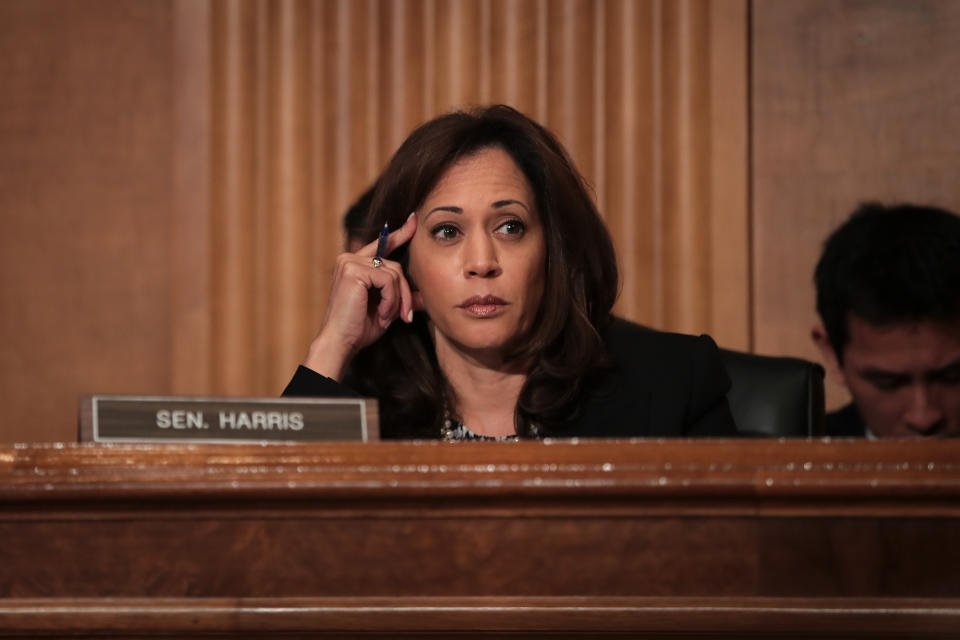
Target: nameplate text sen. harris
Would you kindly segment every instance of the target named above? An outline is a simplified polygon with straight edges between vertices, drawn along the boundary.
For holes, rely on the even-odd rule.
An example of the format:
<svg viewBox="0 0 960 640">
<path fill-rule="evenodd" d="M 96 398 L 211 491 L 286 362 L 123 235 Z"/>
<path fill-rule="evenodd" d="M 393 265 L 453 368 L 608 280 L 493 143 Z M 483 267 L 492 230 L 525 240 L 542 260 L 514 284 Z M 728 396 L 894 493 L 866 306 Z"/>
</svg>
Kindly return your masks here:
<svg viewBox="0 0 960 640">
<path fill-rule="evenodd" d="M 80 398 L 79 421 L 79 441 L 84 442 L 159 442 L 200 443 L 322 441 L 369 441 L 379 439 L 377 400 L 360 398 L 235 398 L 178 396 L 85 395 Z"/>
</svg>

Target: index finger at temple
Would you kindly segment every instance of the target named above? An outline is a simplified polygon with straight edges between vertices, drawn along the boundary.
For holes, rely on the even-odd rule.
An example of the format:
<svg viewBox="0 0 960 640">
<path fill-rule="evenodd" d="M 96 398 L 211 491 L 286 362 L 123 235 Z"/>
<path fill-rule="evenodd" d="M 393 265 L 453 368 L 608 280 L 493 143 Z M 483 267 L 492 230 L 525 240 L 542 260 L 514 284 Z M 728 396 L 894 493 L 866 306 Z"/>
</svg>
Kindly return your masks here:
<svg viewBox="0 0 960 640">
<path fill-rule="evenodd" d="M 417 225 L 417 219 L 415 212 L 411 212 L 407 219 L 401 227 L 389 235 L 387 248 L 386 252 L 388 255 L 398 248 L 412 239 L 415 234 Z"/>
<path fill-rule="evenodd" d="M 415 233 L 416 229 L 416 215 L 413 211 L 401 227 L 389 234 L 387 248 L 385 254 L 388 255 L 397 248 L 409 241 Z M 375 256 L 378 247 L 379 237 L 356 251 L 355 255 L 371 258 Z"/>
</svg>

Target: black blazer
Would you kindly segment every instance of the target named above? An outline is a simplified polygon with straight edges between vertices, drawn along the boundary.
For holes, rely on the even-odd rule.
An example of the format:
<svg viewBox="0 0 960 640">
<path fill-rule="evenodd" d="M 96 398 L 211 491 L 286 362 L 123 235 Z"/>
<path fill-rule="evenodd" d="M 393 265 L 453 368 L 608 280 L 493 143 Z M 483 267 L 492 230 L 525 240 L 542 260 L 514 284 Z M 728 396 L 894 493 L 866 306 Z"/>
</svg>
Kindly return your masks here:
<svg viewBox="0 0 960 640">
<path fill-rule="evenodd" d="M 580 417 L 563 436 L 601 438 L 654 437 L 736 437 L 736 429 L 725 396 L 731 385 L 714 341 L 706 334 L 698 337 L 652 330 L 621 319 L 614 319 L 605 336 L 608 351 L 613 360 L 614 367 L 592 381 Z M 354 389 L 300 366 L 282 395 L 333 397 L 356 396 Z"/>
</svg>

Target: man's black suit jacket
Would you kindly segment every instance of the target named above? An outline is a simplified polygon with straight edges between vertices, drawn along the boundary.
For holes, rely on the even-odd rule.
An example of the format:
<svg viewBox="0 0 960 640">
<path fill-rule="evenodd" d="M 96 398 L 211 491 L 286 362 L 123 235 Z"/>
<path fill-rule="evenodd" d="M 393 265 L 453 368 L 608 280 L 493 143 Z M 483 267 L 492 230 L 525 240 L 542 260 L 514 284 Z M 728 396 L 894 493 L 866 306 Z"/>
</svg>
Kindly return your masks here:
<svg viewBox="0 0 960 640">
<path fill-rule="evenodd" d="M 833 437 L 866 437 L 866 427 L 861 417 L 854 404 L 851 403 L 842 408 L 826 415 L 826 435 Z"/>
<path fill-rule="evenodd" d="M 561 435 L 568 437 L 614 438 L 641 437 L 732 437 L 737 433 L 726 398 L 730 382 L 713 340 L 705 334 L 699 337 L 653 330 L 616 318 L 606 332 L 605 339 L 608 351 L 613 360 L 613 367 L 592 384 L 579 419 Z M 358 395 L 353 389 L 300 366 L 284 391 L 285 396 L 345 397 Z"/>
</svg>

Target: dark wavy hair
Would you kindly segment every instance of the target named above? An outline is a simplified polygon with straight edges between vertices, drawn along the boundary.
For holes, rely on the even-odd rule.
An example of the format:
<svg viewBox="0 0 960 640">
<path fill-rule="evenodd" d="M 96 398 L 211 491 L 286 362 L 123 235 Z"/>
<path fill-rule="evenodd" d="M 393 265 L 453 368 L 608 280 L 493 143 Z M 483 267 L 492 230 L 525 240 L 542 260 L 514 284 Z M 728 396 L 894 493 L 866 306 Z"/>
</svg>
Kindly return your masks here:
<svg viewBox="0 0 960 640">
<path fill-rule="evenodd" d="M 348 241 L 352 238 L 364 238 L 370 234 L 368 229 L 364 227 L 366 223 L 375 191 L 376 182 L 364 191 L 348 209 L 344 215 L 342 222 L 345 234 Z"/>
<path fill-rule="evenodd" d="M 446 170 L 457 161 L 487 148 L 499 148 L 508 153 L 530 183 L 545 235 L 546 257 L 544 290 L 540 307 L 527 335 L 515 341 L 506 360 L 530 365 L 515 411 L 515 426 L 520 436 L 542 435 L 560 435 L 578 416 L 591 373 L 603 369 L 608 361 L 602 336 L 611 318 L 611 310 L 618 293 L 618 274 L 612 241 L 583 180 L 560 143 L 547 129 L 511 107 L 497 105 L 446 114 L 421 125 L 404 141 L 379 179 L 365 228 L 376 230 L 386 221 L 392 230 L 401 226 L 410 212 L 420 207 Z M 423 313 L 416 313 L 412 325 L 396 320 L 380 340 L 358 353 L 351 367 L 351 382 L 359 392 L 381 399 L 381 434 L 386 438 L 438 438 L 446 412 L 456 415 L 456 401 L 438 365 Z M 390 256 L 407 268 L 408 252 L 406 245 Z"/>
<path fill-rule="evenodd" d="M 860 206 L 849 219 L 828 237 L 814 275 L 817 297 L 817 309 L 837 358 L 842 362 L 844 348 L 849 340 L 848 318 L 851 313 L 876 326 L 924 320 L 953 322 L 960 318 L 960 217 L 944 209 L 906 204 L 889 207 L 874 203 L 867 203 Z"/>
</svg>

